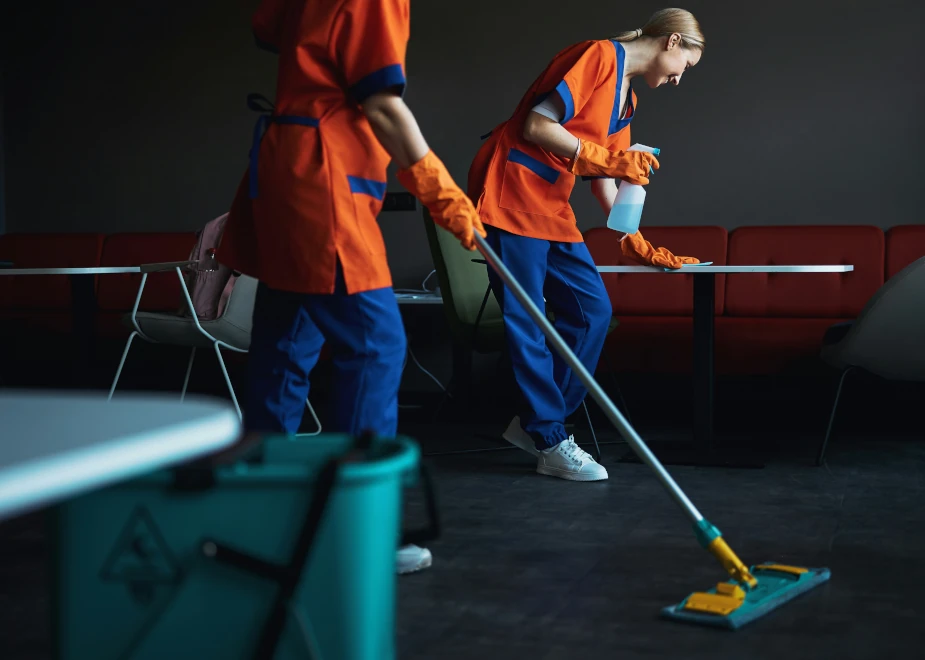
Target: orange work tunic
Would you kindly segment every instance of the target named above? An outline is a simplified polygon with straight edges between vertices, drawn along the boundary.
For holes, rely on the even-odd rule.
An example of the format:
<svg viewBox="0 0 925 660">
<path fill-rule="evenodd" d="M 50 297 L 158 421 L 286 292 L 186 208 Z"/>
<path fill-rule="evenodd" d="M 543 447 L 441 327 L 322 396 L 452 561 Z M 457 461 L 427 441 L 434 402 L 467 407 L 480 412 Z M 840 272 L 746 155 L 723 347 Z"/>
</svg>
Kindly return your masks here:
<svg viewBox="0 0 925 660">
<path fill-rule="evenodd" d="M 583 240 L 569 201 L 576 177 L 567 171 L 569 159 L 560 157 L 524 139 L 524 124 L 533 107 L 553 93 L 558 93 L 567 109 L 561 124 L 577 137 L 618 151 L 631 146 L 629 124 L 635 112 L 636 98 L 634 91 L 629 89 L 628 108 L 624 118 L 620 117 L 620 94 L 624 71 L 625 51 L 619 42 L 607 40 L 584 41 L 568 48 L 558 54 L 525 94 L 512 117 L 493 130 L 473 161 L 468 178 L 468 194 L 477 207 L 483 223 L 517 235 L 559 242 L 579 242 Z"/>
<path fill-rule="evenodd" d="M 388 287 L 392 284 L 384 243 L 377 220 L 386 192 L 386 170 L 391 158 L 378 141 L 359 104 L 372 94 L 391 88 L 403 94 L 405 83 L 405 54 L 410 31 L 410 0 L 263 0 L 253 17 L 255 39 L 279 53 L 276 102 L 255 126 L 250 166 L 237 189 L 217 257 L 224 265 L 254 277 L 274 289 L 313 294 L 333 294 L 339 260 L 348 294 Z"/>
</svg>

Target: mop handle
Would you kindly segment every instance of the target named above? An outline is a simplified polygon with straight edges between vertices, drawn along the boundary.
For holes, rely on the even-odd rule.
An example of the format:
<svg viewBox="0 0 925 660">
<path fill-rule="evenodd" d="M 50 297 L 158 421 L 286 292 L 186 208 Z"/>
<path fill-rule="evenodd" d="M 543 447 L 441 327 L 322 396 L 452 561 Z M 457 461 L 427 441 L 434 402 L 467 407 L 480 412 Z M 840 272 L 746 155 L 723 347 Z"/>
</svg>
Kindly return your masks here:
<svg viewBox="0 0 925 660">
<path fill-rule="evenodd" d="M 476 245 L 487 261 L 517 298 L 540 328 L 558 353 L 578 376 L 587 388 L 589 393 L 600 406 L 607 416 L 640 459 L 654 471 L 659 480 L 695 524 L 704 518 L 649 449 L 642 439 L 624 418 L 620 412 L 587 370 L 581 363 L 541 311 L 537 307 L 510 272 L 483 238 L 476 232 L 475 237 Z"/>
</svg>

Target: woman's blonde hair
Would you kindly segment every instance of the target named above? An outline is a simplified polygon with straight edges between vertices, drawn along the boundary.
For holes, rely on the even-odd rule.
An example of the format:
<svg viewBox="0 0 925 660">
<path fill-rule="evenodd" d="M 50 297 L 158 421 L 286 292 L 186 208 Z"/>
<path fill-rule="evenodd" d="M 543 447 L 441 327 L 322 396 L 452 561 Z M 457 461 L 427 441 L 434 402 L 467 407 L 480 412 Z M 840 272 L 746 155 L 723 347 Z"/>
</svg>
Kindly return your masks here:
<svg viewBox="0 0 925 660">
<path fill-rule="evenodd" d="M 681 37 L 681 45 L 686 48 L 693 48 L 703 51 L 705 46 L 705 40 L 699 23 L 692 13 L 683 9 L 675 8 L 666 8 L 655 12 L 642 28 L 620 33 L 610 39 L 621 42 L 629 42 L 644 36 L 657 38 L 669 36 L 677 32 Z"/>
</svg>

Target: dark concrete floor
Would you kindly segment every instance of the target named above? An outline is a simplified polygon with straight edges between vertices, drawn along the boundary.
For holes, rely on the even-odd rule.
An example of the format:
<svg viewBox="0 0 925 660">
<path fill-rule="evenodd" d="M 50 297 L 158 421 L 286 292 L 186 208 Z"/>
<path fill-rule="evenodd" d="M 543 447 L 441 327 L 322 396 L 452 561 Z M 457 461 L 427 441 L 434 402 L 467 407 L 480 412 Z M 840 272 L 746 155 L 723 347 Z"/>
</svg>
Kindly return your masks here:
<svg viewBox="0 0 925 660">
<path fill-rule="evenodd" d="M 802 457 L 778 456 L 760 471 L 676 467 L 670 470 L 701 511 L 722 529 L 730 544 L 748 564 L 767 560 L 832 569 L 831 581 L 738 632 L 699 628 L 659 619 L 659 609 L 724 577 L 712 558 L 696 545 L 687 522 L 644 466 L 617 462 L 621 447 L 606 446 L 604 459 L 612 477 L 606 483 L 569 483 L 534 474 L 531 458 L 517 450 L 429 458 L 437 477 L 443 534 L 431 547 L 436 558 L 431 570 L 399 579 L 398 643 L 401 658 L 701 658 L 878 658 L 907 656 L 922 641 L 925 537 L 925 443 L 914 438 L 841 437 L 826 467 L 814 468 Z M 39 515 L 4 525 L 0 553 L 0 654 L 4 660 L 49 658 L 46 553 Z M 426 450 L 491 445 L 475 439 L 470 430 L 427 429 L 416 429 Z M 421 518 L 420 500 L 410 494 L 408 522 Z"/>
<path fill-rule="evenodd" d="M 832 569 L 831 581 L 735 633 L 660 620 L 659 609 L 682 600 L 690 591 L 709 588 L 724 575 L 711 556 L 697 546 L 687 521 L 644 466 L 615 462 L 618 447 L 604 448 L 610 481 L 590 484 L 569 483 L 537 475 L 530 457 L 517 450 L 432 458 L 438 474 L 445 533 L 432 547 L 436 559 L 432 570 L 401 579 L 399 641 L 402 658 L 713 658 L 885 658 L 911 654 L 923 640 L 925 569 L 919 560 L 925 551 L 925 443 L 919 438 L 841 437 L 826 466 L 817 469 L 803 456 L 774 455 L 764 469 L 744 470 L 674 467 L 669 470 L 703 514 L 720 528 L 733 549 L 749 564 L 770 561 Z"/>
<path fill-rule="evenodd" d="M 436 558 L 431 570 L 399 579 L 397 643 L 402 660 L 473 658 L 704 658 L 871 659 L 918 656 L 923 638 L 925 573 L 925 432 L 910 401 L 894 405 L 891 414 L 913 410 L 901 425 L 871 415 L 884 407 L 864 400 L 863 390 L 848 402 L 825 467 L 815 468 L 812 458 L 828 415 L 826 390 L 810 407 L 818 412 L 809 422 L 794 424 L 795 404 L 772 401 L 766 393 L 758 406 L 746 409 L 731 403 L 718 416 L 725 435 L 734 434 L 734 442 L 769 449 L 767 466 L 757 470 L 668 467 L 700 511 L 722 530 L 729 543 L 748 564 L 767 560 L 832 569 L 832 580 L 736 633 L 661 620 L 660 609 L 725 578 L 720 568 L 695 542 L 688 522 L 644 466 L 617 461 L 628 449 L 617 443 L 603 446 L 610 481 L 586 484 L 566 482 L 537 475 L 531 458 L 517 449 L 428 457 L 436 477 L 443 527 L 442 537 L 430 545 Z M 39 514 L 0 524 L 0 660 L 39 660 L 50 657 L 47 556 L 49 551 Z M 406 409 L 402 431 L 420 442 L 425 453 L 505 446 L 483 437 L 500 433 L 509 418 L 498 411 L 430 419 L 430 401 L 424 413 Z M 644 439 L 655 442 L 680 437 L 687 413 L 668 417 L 629 401 Z M 420 522 L 423 507 L 416 493 L 410 492 L 407 524 Z M 619 442 L 618 436 L 595 414 L 600 441 Z M 589 438 L 580 422 L 574 429 L 581 443 Z"/>
</svg>

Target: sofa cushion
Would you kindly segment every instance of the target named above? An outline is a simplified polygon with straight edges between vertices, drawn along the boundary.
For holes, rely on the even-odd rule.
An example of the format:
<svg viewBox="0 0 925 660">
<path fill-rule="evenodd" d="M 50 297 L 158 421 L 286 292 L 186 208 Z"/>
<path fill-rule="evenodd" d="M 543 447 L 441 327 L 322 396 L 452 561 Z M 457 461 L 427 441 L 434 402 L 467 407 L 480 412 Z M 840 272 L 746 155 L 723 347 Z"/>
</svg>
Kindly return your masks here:
<svg viewBox="0 0 925 660">
<path fill-rule="evenodd" d="M 692 319 L 688 316 L 626 316 L 620 318 L 620 324 L 608 337 L 605 343 L 604 352 L 598 364 L 598 370 L 605 371 L 612 369 L 617 372 L 654 373 L 692 373 Z"/>
<path fill-rule="evenodd" d="M 148 263 L 183 261 L 188 259 L 196 240 L 195 232 L 165 232 L 161 233 L 126 233 L 109 235 L 103 245 L 102 266 L 136 266 Z M 182 300 L 179 279 L 174 271 L 149 274 L 139 309 L 147 311 L 176 311 L 180 309 Z M 99 286 L 98 303 L 101 311 L 121 311 L 132 310 L 141 280 L 141 274 L 119 274 L 102 276 Z"/>
<path fill-rule="evenodd" d="M 925 255 L 925 225 L 901 225 L 891 228 L 886 234 L 886 278 L 890 278 L 910 264 Z"/>
<path fill-rule="evenodd" d="M 850 320 L 833 318 L 767 318 L 729 317 L 716 318 L 715 353 L 717 374 L 769 374 L 783 372 L 799 363 L 806 363 L 817 360 L 826 334 L 833 325 Z"/>
<path fill-rule="evenodd" d="M 96 233 L 14 233 L 0 236 L 0 260 L 13 262 L 13 268 L 91 267 L 99 265 L 104 235 Z M 0 276 L 0 309 L 13 310 L 70 310 L 72 306 L 70 277 L 61 275 L 18 275 L 14 276 Z"/>
<path fill-rule="evenodd" d="M 870 226 L 779 226 L 775 227 L 742 227 L 730 234 L 728 261 L 730 265 L 854 265 L 854 271 L 845 273 L 778 273 L 735 274 L 727 276 L 725 308 L 727 315 L 740 317 L 825 318 L 853 318 L 860 312 L 868 300 L 884 283 L 884 234 L 879 228 Z"/>
</svg>

